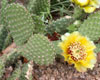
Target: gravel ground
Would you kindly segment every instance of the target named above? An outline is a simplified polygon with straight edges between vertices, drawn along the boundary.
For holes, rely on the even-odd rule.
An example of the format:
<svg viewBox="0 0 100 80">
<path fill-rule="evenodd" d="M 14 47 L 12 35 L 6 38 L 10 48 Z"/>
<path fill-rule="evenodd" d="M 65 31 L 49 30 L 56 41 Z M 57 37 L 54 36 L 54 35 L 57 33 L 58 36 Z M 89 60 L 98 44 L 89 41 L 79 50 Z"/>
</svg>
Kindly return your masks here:
<svg viewBox="0 0 100 80">
<path fill-rule="evenodd" d="M 100 59 L 99 62 L 96 63 L 94 69 L 93 70 L 89 70 L 88 68 L 87 72 L 81 73 L 76 70 L 73 65 L 69 65 L 65 62 L 63 60 L 57 59 L 56 60 L 54 63 L 54 64 L 47 66 L 39 66 L 35 64 L 34 63 L 33 72 L 33 80 L 100 80 Z M 8 78 L 9 76 L 10 78 L 12 71 L 13 73 L 13 67 L 12 66 L 8 66 L 10 67 L 6 68 L 5 74 L 2 79 L 3 80 L 7 80 Z"/>
<path fill-rule="evenodd" d="M 71 65 L 66 64 L 66 63 L 55 61 L 54 64 L 47 67 L 40 67 L 36 65 L 34 67 L 33 73 L 34 79 L 32 80 L 100 80 L 100 63 L 98 62 L 95 66 L 93 70 L 88 70 L 88 71 L 84 73 L 79 73 L 81 72 L 76 71 L 76 69 L 73 69 L 75 68 Z"/>
</svg>

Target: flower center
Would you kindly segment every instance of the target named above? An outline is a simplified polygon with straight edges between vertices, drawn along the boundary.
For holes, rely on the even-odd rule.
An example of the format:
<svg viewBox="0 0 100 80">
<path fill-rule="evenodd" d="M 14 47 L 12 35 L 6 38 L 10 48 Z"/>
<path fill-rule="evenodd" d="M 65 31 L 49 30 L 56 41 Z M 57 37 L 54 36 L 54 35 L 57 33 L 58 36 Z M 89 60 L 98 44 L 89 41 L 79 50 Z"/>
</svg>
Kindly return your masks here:
<svg viewBox="0 0 100 80">
<path fill-rule="evenodd" d="M 68 54 L 70 54 L 72 59 L 75 61 L 82 60 L 86 58 L 86 52 L 84 47 L 79 44 L 81 43 L 77 42 L 74 42 L 76 43 L 72 43 L 69 47 L 68 50 Z"/>
</svg>

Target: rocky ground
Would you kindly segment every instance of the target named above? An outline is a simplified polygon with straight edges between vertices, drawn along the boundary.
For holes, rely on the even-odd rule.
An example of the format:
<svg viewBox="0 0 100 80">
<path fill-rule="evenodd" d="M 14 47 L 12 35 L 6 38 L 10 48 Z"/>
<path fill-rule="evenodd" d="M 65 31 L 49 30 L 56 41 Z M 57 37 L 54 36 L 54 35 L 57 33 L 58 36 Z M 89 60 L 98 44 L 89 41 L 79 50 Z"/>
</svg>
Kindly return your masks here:
<svg viewBox="0 0 100 80">
<path fill-rule="evenodd" d="M 47 67 L 40 67 L 36 65 L 35 64 L 33 72 L 34 80 L 100 80 L 100 64 L 98 61 L 93 70 L 88 70 L 88 71 L 84 73 L 79 73 L 81 72 L 76 71 L 76 69 L 74 69 L 74 67 L 65 63 L 57 61 L 55 61 L 54 64 Z"/>
<path fill-rule="evenodd" d="M 82 73 L 77 71 L 74 67 L 73 65 L 69 65 L 65 62 L 61 61 L 63 60 L 57 59 L 56 60 L 54 63 L 54 64 L 47 66 L 39 66 L 35 64 L 34 63 L 33 72 L 33 80 L 100 80 L 100 61 L 96 63 L 94 69 L 92 70 L 88 69 L 87 72 Z M 11 76 L 12 71 L 13 73 L 13 67 L 11 66 L 7 68 L 6 67 L 6 71 L 5 74 L 2 79 L 3 80 L 7 80 L 9 76 Z"/>
</svg>

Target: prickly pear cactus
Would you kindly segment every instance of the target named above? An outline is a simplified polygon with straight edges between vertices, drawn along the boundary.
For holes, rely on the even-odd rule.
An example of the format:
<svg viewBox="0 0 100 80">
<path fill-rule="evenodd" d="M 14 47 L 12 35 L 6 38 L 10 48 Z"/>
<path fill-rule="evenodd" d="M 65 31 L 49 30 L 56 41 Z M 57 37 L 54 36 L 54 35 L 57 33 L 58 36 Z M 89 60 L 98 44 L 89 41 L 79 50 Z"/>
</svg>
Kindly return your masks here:
<svg viewBox="0 0 100 80">
<path fill-rule="evenodd" d="M 30 0 L 29 4 L 27 5 L 27 9 L 31 12 L 37 15 L 41 15 L 42 13 L 46 13 L 46 14 L 50 13 L 50 0 Z"/>
<path fill-rule="evenodd" d="M 58 55 L 62 53 L 62 51 L 59 46 L 59 42 L 61 41 L 57 40 L 59 41 L 53 41 L 52 43 L 54 44 L 55 50 L 56 55 Z"/>
<path fill-rule="evenodd" d="M 14 61 L 20 57 L 20 52 L 19 54 L 15 48 L 14 50 L 13 50 L 9 53 L 6 55 L 5 53 L 6 59 L 6 65 L 10 65 L 10 64 L 14 63 Z"/>
<path fill-rule="evenodd" d="M 45 28 L 46 30 L 46 26 L 39 16 L 37 16 L 33 14 L 32 17 L 34 21 L 35 26 L 35 30 L 34 33 L 45 33 L 46 32 Z"/>
<path fill-rule="evenodd" d="M 88 37 L 92 40 L 95 41 L 93 40 L 98 40 L 100 36 L 100 11 L 96 12 L 95 13 L 90 15 L 87 20 L 85 20 L 79 29 L 79 32 L 83 35 Z"/>
<path fill-rule="evenodd" d="M 100 52 L 100 44 L 96 44 L 96 46 L 95 53 L 96 53 Z"/>
<path fill-rule="evenodd" d="M 1 57 L 0 58 L 0 80 L 1 80 L 2 77 L 5 71 L 5 58 Z"/>
<path fill-rule="evenodd" d="M 84 18 L 86 15 L 86 13 L 81 9 L 77 6 L 75 6 L 74 11 L 73 18 L 78 19 L 84 19 Z"/>
<path fill-rule="evenodd" d="M 14 50 L 13 50 L 7 54 L 5 54 L 2 56 L 5 60 L 5 64 L 8 65 L 12 64 L 20 55 L 20 52 L 19 54 L 15 48 Z"/>
<path fill-rule="evenodd" d="M 23 50 L 24 53 L 22 55 L 27 58 L 27 59 L 32 60 L 36 63 L 41 65 L 45 65 L 52 64 L 55 58 L 55 50 L 52 43 L 48 40 L 48 38 L 43 35 L 40 34 L 36 34 L 32 36 L 31 37 L 24 47 Z"/>
<path fill-rule="evenodd" d="M 6 29 L 5 29 L 4 25 L 0 25 L 0 52 L 4 46 L 5 42 L 5 40 L 8 34 Z"/>
<path fill-rule="evenodd" d="M 33 74 L 32 76 L 33 68 L 33 61 L 28 62 L 30 63 L 24 64 L 24 65 L 22 69 L 21 75 L 19 79 L 20 80 L 32 80 Z"/>
<path fill-rule="evenodd" d="M 10 31 L 12 38 L 13 36 L 14 41 L 18 46 L 24 44 L 29 38 L 32 34 L 34 29 L 34 24 L 32 18 L 30 14 L 25 8 L 24 6 L 23 8 L 23 6 L 19 4 L 13 4 L 15 3 L 11 4 L 6 8 L 5 17 L 6 15 L 6 21 L 8 24 L 8 28 Z"/>
<path fill-rule="evenodd" d="M 69 24 L 74 20 L 72 19 L 67 19 L 66 17 L 64 18 L 57 19 L 57 20 L 52 22 L 47 28 L 47 32 L 50 33 L 56 32 L 61 33 L 63 33 L 67 31 L 67 28 Z"/>
<path fill-rule="evenodd" d="M 0 80 L 1 80 L 1 76 L 2 78 L 4 71 L 5 73 L 5 66 L 9 66 L 10 64 L 14 63 L 14 61 L 21 55 L 15 51 L 17 50 L 15 49 L 13 50 L 9 53 L 8 54 L 4 54 L 4 55 L 0 57 Z"/>
<path fill-rule="evenodd" d="M 4 14 L 6 6 L 7 6 L 8 2 L 8 0 L 1 0 L 1 4 L 0 17 L 0 24 L 4 24 L 3 25 L 5 24 L 5 19 L 4 21 L 5 17 L 4 19 L 5 14 Z"/>
<path fill-rule="evenodd" d="M 19 78 L 21 74 L 21 68 L 19 67 L 17 68 L 16 68 L 14 72 L 12 74 L 7 80 L 15 80 L 19 79 Z"/>
<path fill-rule="evenodd" d="M 10 34 L 8 32 L 8 34 L 5 39 L 5 42 L 4 42 L 2 50 L 3 50 L 12 43 L 12 38 Z"/>
<path fill-rule="evenodd" d="M 1 3 L 0 16 L 0 51 L 1 51 L 4 45 L 5 41 L 6 38 L 8 33 L 5 27 L 8 25 L 5 23 L 5 19 L 4 15 L 5 17 L 4 11 L 5 13 L 5 9 L 8 3 L 8 0 L 2 0 Z"/>
<path fill-rule="evenodd" d="M 70 31 L 70 33 L 76 31 L 77 31 L 81 24 L 81 21 L 79 20 L 75 20 L 77 21 L 73 22 L 73 24 L 69 25 L 67 29 L 69 33 Z"/>
</svg>

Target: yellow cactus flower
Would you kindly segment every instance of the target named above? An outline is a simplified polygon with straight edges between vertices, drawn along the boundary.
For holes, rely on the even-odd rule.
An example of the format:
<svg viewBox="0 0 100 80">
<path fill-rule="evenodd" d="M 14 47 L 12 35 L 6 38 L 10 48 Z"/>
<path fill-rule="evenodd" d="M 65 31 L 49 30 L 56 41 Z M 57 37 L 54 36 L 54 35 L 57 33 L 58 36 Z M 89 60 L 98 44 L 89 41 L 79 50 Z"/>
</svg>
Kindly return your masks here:
<svg viewBox="0 0 100 80">
<path fill-rule="evenodd" d="M 97 8 L 93 7 L 88 6 L 83 8 L 86 13 L 91 13 L 95 11 L 96 9 Z"/>
<path fill-rule="evenodd" d="M 100 6 L 100 0 L 71 0 L 71 2 L 75 3 L 77 5 L 81 8 L 87 13 L 91 13 L 95 11 L 97 7 L 98 9 Z"/>
<path fill-rule="evenodd" d="M 86 37 L 85 37 L 80 34 L 78 33 L 80 32 L 72 32 L 74 33 L 70 34 L 67 33 L 60 38 L 62 38 L 62 42 L 59 43 L 59 45 L 63 51 L 62 55 L 64 56 L 64 60 L 68 62 L 70 64 L 74 64 L 74 67 L 80 72 L 84 72 L 88 69 L 87 68 L 93 69 L 94 65 L 96 62 L 96 55 L 93 50 L 96 48 L 92 41 L 91 41 Z"/>
<path fill-rule="evenodd" d="M 84 6 L 88 5 L 90 1 L 91 0 L 74 0 L 74 1 L 77 5 Z"/>
</svg>

